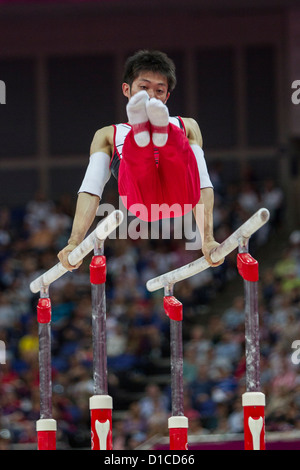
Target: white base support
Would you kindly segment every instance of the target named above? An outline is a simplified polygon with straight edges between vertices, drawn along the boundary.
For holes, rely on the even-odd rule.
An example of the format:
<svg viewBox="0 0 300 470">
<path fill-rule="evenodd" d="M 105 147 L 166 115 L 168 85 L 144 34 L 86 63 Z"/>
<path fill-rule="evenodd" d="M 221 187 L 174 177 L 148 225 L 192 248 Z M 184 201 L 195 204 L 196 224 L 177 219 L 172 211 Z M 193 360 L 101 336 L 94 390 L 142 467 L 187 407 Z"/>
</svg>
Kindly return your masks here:
<svg viewBox="0 0 300 470">
<path fill-rule="evenodd" d="M 266 402 L 265 399 L 265 395 L 261 392 L 247 392 L 242 395 L 242 405 L 245 406 L 265 406 Z"/>
<path fill-rule="evenodd" d="M 90 396 L 89 402 L 90 410 L 99 409 L 111 409 L 113 408 L 113 404 L 112 397 L 108 395 L 95 395 L 91 397 Z"/>
<path fill-rule="evenodd" d="M 245 450 L 265 450 L 265 395 L 261 392 L 247 392 L 242 395 L 242 402 L 244 413 L 244 444 Z"/>
<path fill-rule="evenodd" d="M 184 416 L 173 416 L 168 419 L 169 434 L 170 442 L 170 450 L 188 450 L 188 418 Z"/>
<path fill-rule="evenodd" d="M 41 419 L 36 422 L 37 438 L 38 450 L 56 450 L 56 435 L 57 427 L 56 420 L 52 419 Z"/>
<path fill-rule="evenodd" d="M 36 422 L 36 430 L 39 431 L 57 431 L 57 425 L 56 420 L 52 419 L 41 419 Z"/>
<path fill-rule="evenodd" d="M 113 401 L 111 396 L 107 395 L 93 395 L 89 400 L 91 420 L 91 442 L 92 450 L 112 450 L 112 415 Z"/>
<path fill-rule="evenodd" d="M 188 428 L 188 418 L 184 416 L 173 416 L 168 419 L 168 428 Z"/>
</svg>

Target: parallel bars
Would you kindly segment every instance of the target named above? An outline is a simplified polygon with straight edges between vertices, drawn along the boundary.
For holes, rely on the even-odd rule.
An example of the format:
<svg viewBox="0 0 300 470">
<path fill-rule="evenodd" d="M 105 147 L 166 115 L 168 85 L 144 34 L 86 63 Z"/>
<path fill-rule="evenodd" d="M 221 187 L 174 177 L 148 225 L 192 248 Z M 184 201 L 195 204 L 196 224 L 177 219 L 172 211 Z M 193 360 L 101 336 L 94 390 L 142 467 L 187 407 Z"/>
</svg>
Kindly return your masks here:
<svg viewBox="0 0 300 470">
<path fill-rule="evenodd" d="M 257 300 L 258 263 L 248 253 L 248 239 L 269 220 L 269 211 L 263 208 L 258 211 L 214 250 L 211 256 L 212 262 L 218 262 L 239 246 L 238 269 L 244 280 L 246 301 L 246 357 L 247 363 L 246 392 L 243 396 L 245 427 L 245 449 L 264 449 L 264 396 L 259 390 L 259 342 Z M 109 235 L 123 220 L 122 211 L 115 211 L 99 223 L 95 230 L 76 248 L 71 252 L 68 259 L 71 265 L 75 265 L 94 249 L 94 256 L 90 265 L 93 311 L 92 309 L 94 361 L 94 384 L 95 394 L 90 400 L 92 435 L 92 449 L 111 449 L 112 434 L 111 421 L 112 400 L 107 393 L 106 339 L 105 279 L 106 263 L 103 254 L 103 242 Z M 170 450 L 186 450 L 188 446 L 187 434 L 188 420 L 184 415 L 183 402 L 183 386 L 182 305 L 173 295 L 174 285 L 181 280 L 186 279 L 210 267 L 209 263 L 202 257 L 186 265 L 150 280 L 146 284 L 148 291 L 152 292 L 164 287 L 164 309 L 170 319 L 171 353 L 172 417 L 169 418 Z M 48 286 L 68 271 L 59 263 L 29 284 L 33 293 L 41 292 L 37 310 L 39 329 L 40 397 L 40 418 L 37 422 L 38 448 L 45 450 L 56 449 L 56 421 L 52 418 L 51 347 L 51 305 Z"/>
<path fill-rule="evenodd" d="M 240 248 L 237 260 L 238 270 L 244 280 L 245 296 L 245 319 L 246 363 L 247 367 L 246 378 L 246 391 L 243 395 L 245 447 L 246 450 L 256 450 L 265 448 L 264 428 L 264 417 L 265 395 L 260 392 L 259 343 L 258 298 L 257 292 L 258 270 L 258 263 L 248 253 L 248 239 L 269 220 L 269 210 L 261 208 L 215 249 L 211 256 L 212 262 L 217 263 L 235 249 Z M 188 420 L 184 415 L 183 404 L 183 379 L 182 310 L 182 305 L 173 295 L 173 289 L 175 284 L 196 274 L 210 267 L 209 263 L 202 257 L 184 266 L 149 280 L 146 284 L 148 291 L 152 292 L 164 287 L 164 306 L 165 312 L 170 318 L 172 402 L 172 416 L 168 422 L 171 450 L 186 450 L 188 446 L 187 434 Z"/>
<path fill-rule="evenodd" d="M 120 211 L 114 211 L 105 219 L 101 221 L 93 232 L 82 241 L 69 255 L 68 259 L 71 265 L 75 265 L 94 249 L 94 255 L 90 267 L 90 276 L 92 287 L 92 316 L 94 395 L 90 399 L 91 421 L 91 439 L 92 449 L 99 450 L 112 450 L 112 399 L 107 393 L 107 367 L 106 344 L 106 314 L 105 291 L 106 261 L 103 255 L 103 248 L 104 240 L 121 224 L 124 214 Z M 39 450 L 56 450 L 56 438 L 57 424 L 52 415 L 52 391 L 51 368 L 51 302 L 49 296 L 49 286 L 68 271 L 59 263 L 30 283 L 30 288 L 33 293 L 41 292 L 37 308 L 37 317 L 39 325 L 39 360 L 40 382 L 40 418 L 36 424 Z"/>
</svg>

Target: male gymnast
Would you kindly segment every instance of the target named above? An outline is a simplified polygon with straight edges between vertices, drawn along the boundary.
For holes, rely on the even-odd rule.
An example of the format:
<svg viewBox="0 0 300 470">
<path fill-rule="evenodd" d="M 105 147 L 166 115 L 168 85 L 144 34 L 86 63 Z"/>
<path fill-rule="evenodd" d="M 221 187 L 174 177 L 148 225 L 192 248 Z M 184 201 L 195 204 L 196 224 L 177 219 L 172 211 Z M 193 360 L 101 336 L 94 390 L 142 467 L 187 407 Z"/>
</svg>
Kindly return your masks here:
<svg viewBox="0 0 300 470">
<path fill-rule="evenodd" d="M 125 65 L 122 89 L 124 96 L 128 98 L 127 111 L 128 123 L 110 125 L 97 130 L 91 143 L 89 163 L 78 194 L 77 203 L 70 237 L 67 246 L 58 253 L 58 257 L 64 267 L 71 271 L 79 267 L 81 262 L 74 266 L 69 264 L 68 255 L 84 238 L 94 219 L 106 184 L 112 174 L 117 179 L 119 194 L 126 208 L 142 220 L 151 221 L 170 216 L 170 208 L 174 217 L 181 216 L 192 210 L 201 236 L 203 254 L 211 266 L 217 266 L 223 262 L 213 263 L 210 257 L 211 252 L 219 245 L 214 239 L 213 222 L 214 190 L 207 169 L 202 148 L 202 135 L 197 123 L 193 118 L 170 117 L 166 104 L 176 84 L 175 64 L 164 52 L 140 50 L 128 59 Z M 199 211 L 199 204 L 205 209 Z M 160 208 L 159 212 L 152 208 Z"/>
</svg>

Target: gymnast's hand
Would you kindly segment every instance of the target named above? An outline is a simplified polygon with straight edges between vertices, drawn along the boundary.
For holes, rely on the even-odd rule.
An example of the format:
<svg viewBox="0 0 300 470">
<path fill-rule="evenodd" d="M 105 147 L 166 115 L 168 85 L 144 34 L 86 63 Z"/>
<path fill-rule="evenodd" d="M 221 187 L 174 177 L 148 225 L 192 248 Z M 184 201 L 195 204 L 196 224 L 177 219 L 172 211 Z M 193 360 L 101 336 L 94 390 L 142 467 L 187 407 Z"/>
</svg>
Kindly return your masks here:
<svg viewBox="0 0 300 470">
<path fill-rule="evenodd" d="M 73 243 L 69 244 L 57 254 L 58 258 L 61 263 L 68 271 L 72 271 L 75 269 L 80 268 L 78 267 L 82 264 L 82 260 L 75 265 L 74 266 L 69 263 L 68 258 L 69 254 L 75 249 L 77 245 Z"/>
<path fill-rule="evenodd" d="M 224 262 L 224 258 L 219 261 L 220 262 L 214 263 L 211 259 L 211 254 L 220 244 L 213 239 L 210 240 L 205 242 L 204 242 L 202 247 L 202 251 L 204 256 L 206 260 L 212 267 L 216 267 L 220 265 Z"/>
</svg>

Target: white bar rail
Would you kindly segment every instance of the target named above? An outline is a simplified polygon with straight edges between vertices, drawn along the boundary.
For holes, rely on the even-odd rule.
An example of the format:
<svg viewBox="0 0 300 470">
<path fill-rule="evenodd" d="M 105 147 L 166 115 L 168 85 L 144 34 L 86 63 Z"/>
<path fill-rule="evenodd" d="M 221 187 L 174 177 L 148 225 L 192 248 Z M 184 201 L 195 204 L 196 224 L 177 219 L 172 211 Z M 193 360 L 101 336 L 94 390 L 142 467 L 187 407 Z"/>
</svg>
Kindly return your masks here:
<svg viewBox="0 0 300 470">
<path fill-rule="evenodd" d="M 124 215 L 119 209 L 110 214 L 98 224 L 94 231 L 89 234 L 69 255 L 68 260 L 71 265 L 75 265 L 94 249 L 94 239 L 104 240 L 122 223 Z M 39 292 L 41 288 L 48 286 L 67 272 L 67 270 L 60 262 L 30 283 L 30 288 L 31 292 L 35 293 Z"/>
<path fill-rule="evenodd" d="M 264 208 L 259 210 L 252 216 L 233 233 L 215 249 L 211 256 L 212 262 L 217 262 L 238 247 L 239 241 L 241 238 L 247 239 L 268 221 L 270 215 L 268 209 Z M 147 281 L 146 286 L 148 291 L 152 292 L 157 290 L 174 284 L 180 281 L 188 278 L 206 269 L 210 266 L 204 257 L 202 257 L 186 265 Z"/>
</svg>

